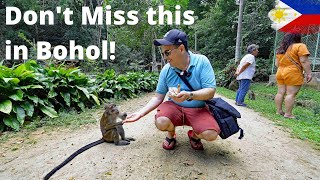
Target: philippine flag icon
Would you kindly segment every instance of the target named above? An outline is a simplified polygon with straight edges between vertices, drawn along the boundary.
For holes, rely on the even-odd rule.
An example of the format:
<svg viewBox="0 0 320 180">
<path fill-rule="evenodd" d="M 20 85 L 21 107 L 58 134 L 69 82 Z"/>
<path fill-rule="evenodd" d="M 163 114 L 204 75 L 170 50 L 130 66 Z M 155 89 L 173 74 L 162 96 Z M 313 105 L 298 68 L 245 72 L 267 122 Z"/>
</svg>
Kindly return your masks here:
<svg viewBox="0 0 320 180">
<path fill-rule="evenodd" d="M 275 3 L 276 3 L 275 8 L 270 11 L 268 15 L 272 22 L 272 28 L 284 32 L 297 33 L 306 34 L 310 34 L 320 32 L 320 0 L 276 0 Z"/>
</svg>

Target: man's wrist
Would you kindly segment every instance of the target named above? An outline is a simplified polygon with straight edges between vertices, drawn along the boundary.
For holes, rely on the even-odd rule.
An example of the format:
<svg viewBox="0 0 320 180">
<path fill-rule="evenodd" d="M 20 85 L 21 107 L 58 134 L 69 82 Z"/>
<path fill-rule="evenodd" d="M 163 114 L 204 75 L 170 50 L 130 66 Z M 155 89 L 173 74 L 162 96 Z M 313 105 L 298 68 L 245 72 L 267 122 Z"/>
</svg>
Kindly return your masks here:
<svg viewBox="0 0 320 180">
<path fill-rule="evenodd" d="M 192 101 L 193 100 L 193 96 L 194 96 L 193 92 L 190 92 L 189 94 L 189 98 L 188 96 L 187 101 Z"/>
</svg>

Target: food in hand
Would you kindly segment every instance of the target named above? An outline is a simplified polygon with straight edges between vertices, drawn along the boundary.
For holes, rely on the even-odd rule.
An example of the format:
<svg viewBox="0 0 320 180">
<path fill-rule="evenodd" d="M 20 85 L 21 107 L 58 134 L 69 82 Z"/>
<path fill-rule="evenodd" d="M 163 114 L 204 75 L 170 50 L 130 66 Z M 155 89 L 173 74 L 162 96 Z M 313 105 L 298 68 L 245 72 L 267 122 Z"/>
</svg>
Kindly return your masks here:
<svg viewBox="0 0 320 180">
<path fill-rule="evenodd" d="M 176 96 L 178 93 L 178 89 L 175 87 L 169 87 L 169 95 L 174 96 Z"/>
</svg>

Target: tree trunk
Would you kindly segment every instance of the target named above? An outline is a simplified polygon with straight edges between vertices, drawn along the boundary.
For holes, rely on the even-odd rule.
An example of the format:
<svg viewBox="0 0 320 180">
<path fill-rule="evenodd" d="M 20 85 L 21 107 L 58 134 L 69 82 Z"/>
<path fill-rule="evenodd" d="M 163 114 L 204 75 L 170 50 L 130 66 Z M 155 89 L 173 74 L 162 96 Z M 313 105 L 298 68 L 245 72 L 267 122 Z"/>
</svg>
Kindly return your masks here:
<svg viewBox="0 0 320 180">
<path fill-rule="evenodd" d="M 151 51 L 152 55 L 152 72 L 158 72 L 158 70 L 156 58 L 156 49 L 154 45 L 153 44 L 153 39 L 151 40 L 152 48 L 152 53 Z M 152 28 L 152 34 L 155 38 L 155 33 Z"/>
<path fill-rule="evenodd" d="M 244 1 L 245 0 L 240 0 L 239 11 L 238 23 L 237 34 L 236 44 L 235 55 L 235 62 L 238 62 L 240 59 L 240 51 L 241 37 L 242 23 L 243 17 Z"/>
<path fill-rule="evenodd" d="M 97 25 L 97 33 L 98 31 L 97 44 L 100 49 L 101 47 L 101 39 L 102 29 L 102 25 Z M 102 6 L 103 0 L 99 1 L 98 0 L 97 5 L 98 7 Z"/>
<path fill-rule="evenodd" d="M 35 24 L 35 36 L 36 42 L 37 42 L 39 38 L 38 37 L 39 33 L 38 26 L 39 25 Z"/>
</svg>

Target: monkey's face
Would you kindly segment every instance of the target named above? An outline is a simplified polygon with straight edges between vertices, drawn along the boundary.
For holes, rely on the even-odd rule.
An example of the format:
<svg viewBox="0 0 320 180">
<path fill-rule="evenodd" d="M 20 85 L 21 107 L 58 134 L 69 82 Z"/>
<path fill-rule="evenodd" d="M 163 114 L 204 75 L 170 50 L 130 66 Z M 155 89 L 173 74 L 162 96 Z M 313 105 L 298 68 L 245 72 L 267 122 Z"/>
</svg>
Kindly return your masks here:
<svg viewBox="0 0 320 180">
<path fill-rule="evenodd" d="M 112 117 L 113 115 L 117 116 L 119 115 L 119 111 L 116 105 L 114 104 L 106 104 L 104 108 L 105 110 L 105 112 L 104 113 L 109 116 L 111 115 Z"/>
</svg>

